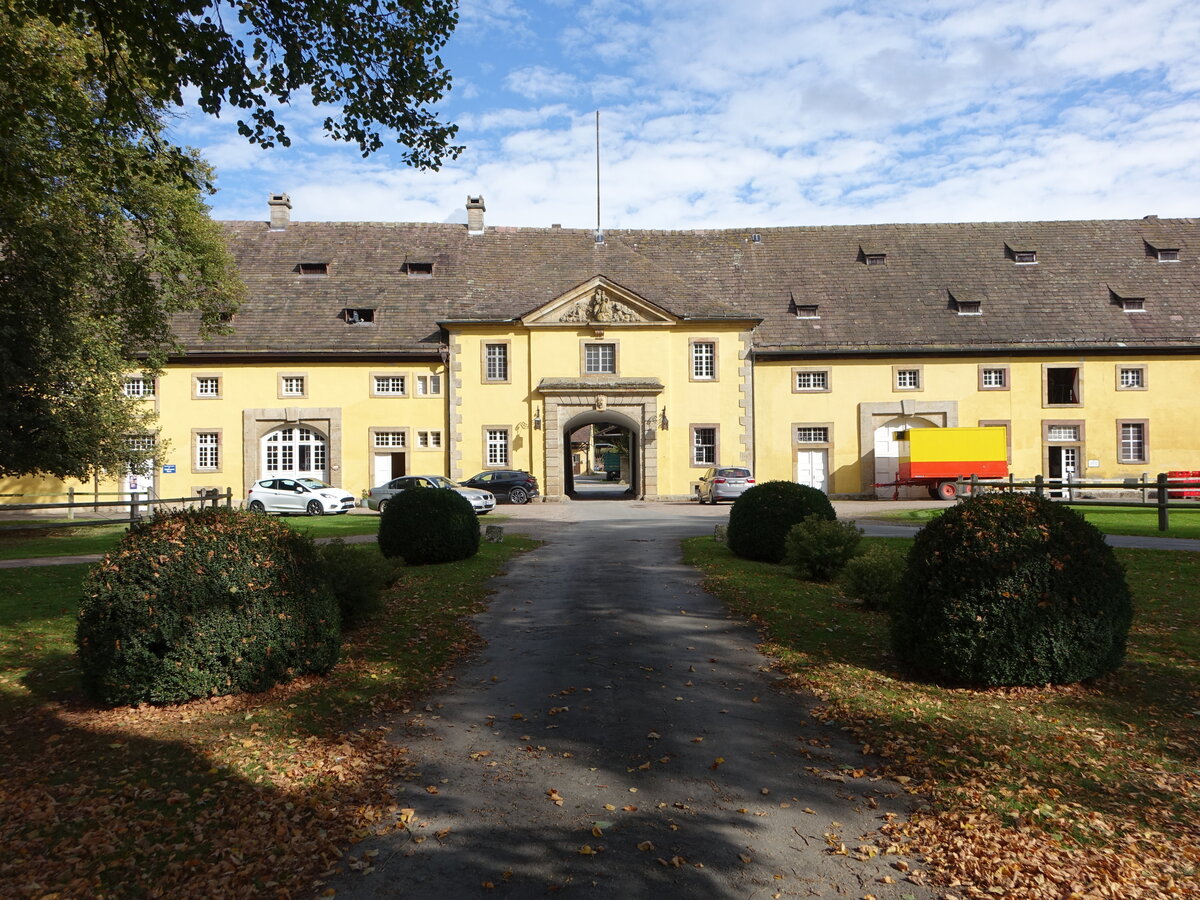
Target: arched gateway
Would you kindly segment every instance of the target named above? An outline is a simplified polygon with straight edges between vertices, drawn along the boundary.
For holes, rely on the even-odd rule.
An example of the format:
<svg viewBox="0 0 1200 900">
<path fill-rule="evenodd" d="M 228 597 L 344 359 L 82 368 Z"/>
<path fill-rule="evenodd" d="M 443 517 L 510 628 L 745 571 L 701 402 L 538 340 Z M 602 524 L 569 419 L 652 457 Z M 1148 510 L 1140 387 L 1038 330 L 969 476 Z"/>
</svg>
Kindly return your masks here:
<svg viewBox="0 0 1200 900">
<path fill-rule="evenodd" d="M 570 434 L 582 427 L 601 423 L 614 425 L 627 430 L 630 436 L 630 479 L 633 497 L 651 499 L 658 495 L 658 433 L 661 412 L 658 401 L 664 385 L 656 379 L 611 378 L 600 381 L 573 379 L 543 379 L 538 389 L 544 400 L 546 417 L 545 446 L 546 475 L 542 493 L 549 499 L 566 498 L 572 486 L 570 458 Z"/>
</svg>

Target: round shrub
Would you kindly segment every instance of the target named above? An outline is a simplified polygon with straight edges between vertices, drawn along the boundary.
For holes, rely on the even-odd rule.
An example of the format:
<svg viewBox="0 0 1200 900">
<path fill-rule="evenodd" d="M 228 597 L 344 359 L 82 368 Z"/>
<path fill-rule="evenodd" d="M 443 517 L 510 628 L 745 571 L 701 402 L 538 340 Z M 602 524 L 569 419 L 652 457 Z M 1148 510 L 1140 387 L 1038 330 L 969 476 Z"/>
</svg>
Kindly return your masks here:
<svg viewBox="0 0 1200 900">
<path fill-rule="evenodd" d="M 889 544 L 874 544 L 861 555 L 849 560 L 843 568 L 839 578 L 842 589 L 846 596 L 861 601 L 864 608 L 876 610 L 888 608 L 900 582 L 906 563 L 904 553 Z"/>
<path fill-rule="evenodd" d="M 386 558 L 400 557 L 409 565 L 448 562 L 469 558 L 477 553 L 480 545 L 480 530 L 476 515 L 469 501 L 453 490 L 441 488 L 411 488 L 392 497 L 381 515 L 378 539 L 380 550 Z"/>
<path fill-rule="evenodd" d="M 1040 497 L 1020 494 L 990 494 L 970 498 L 931 522 L 916 536 L 891 611 L 893 647 L 902 662 L 920 674 L 951 683 L 981 686 L 1071 683 L 1108 673 L 1122 664 L 1133 608 L 1123 569 L 1098 531 L 1069 508 Z"/>
<path fill-rule="evenodd" d="M 801 522 L 791 527 L 785 541 L 785 561 L 794 567 L 797 577 L 814 581 L 829 582 L 854 557 L 860 552 L 859 545 L 864 531 L 851 522 L 841 522 L 824 518 L 818 515 L 809 515 Z"/>
<path fill-rule="evenodd" d="M 817 489 L 787 481 L 769 481 L 750 487 L 731 506 L 727 536 L 728 545 L 734 554 L 747 559 L 778 563 L 784 559 L 786 538 L 791 527 L 801 522 L 809 515 L 816 515 L 828 520 L 836 520 L 836 515 L 827 496 Z"/>
<path fill-rule="evenodd" d="M 340 642 L 339 613 L 313 542 L 272 518 L 223 507 L 165 514 L 130 529 L 116 550 L 88 572 L 75 635 L 85 691 L 96 701 L 108 705 L 177 703 L 205 696 L 261 691 L 301 674 L 324 673 L 336 663 Z"/>
</svg>

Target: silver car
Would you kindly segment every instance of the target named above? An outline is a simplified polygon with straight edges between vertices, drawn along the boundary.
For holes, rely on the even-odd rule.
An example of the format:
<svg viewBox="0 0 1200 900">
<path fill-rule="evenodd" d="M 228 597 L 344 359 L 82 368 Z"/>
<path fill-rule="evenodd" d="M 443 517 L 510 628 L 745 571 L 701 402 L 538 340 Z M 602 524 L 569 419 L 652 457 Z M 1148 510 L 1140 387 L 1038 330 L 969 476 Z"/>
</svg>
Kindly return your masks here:
<svg viewBox="0 0 1200 900">
<path fill-rule="evenodd" d="M 715 504 L 721 500 L 735 500 L 756 483 L 750 469 L 742 467 L 713 467 L 706 470 L 700 479 L 696 491 L 697 500 L 702 504 L 709 503 Z"/>
<path fill-rule="evenodd" d="M 495 506 L 495 496 L 490 492 L 460 485 L 442 476 L 423 475 L 400 476 L 383 485 L 372 488 L 366 500 L 366 504 L 369 508 L 383 511 L 391 498 L 397 493 L 413 488 L 437 488 L 454 490 L 469 501 L 477 515 L 484 515 L 493 510 Z"/>
<path fill-rule="evenodd" d="M 357 506 L 354 496 L 340 488 L 336 488 L 321 480 L 305 477 L 292 478 L 272 478 L 260 480 L 254 483 L 248 492 L 247 505 L 252 512 L 319 516 L 325 514 L 342 514 Z"/>
</svg>

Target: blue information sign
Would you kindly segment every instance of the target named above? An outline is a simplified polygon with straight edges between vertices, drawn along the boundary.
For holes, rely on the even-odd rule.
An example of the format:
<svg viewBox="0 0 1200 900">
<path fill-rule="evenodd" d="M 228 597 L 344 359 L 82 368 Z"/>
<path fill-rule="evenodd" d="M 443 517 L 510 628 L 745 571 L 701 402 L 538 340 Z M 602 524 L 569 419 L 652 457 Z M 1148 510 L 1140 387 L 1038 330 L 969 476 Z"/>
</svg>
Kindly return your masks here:
<svg viewBox="0 0 1200 900">
<path fill-rule="evenodd" d="M 162 474 L 176 474 L 176 465 L 172 464 L 162 465 Z"/>
</svg>

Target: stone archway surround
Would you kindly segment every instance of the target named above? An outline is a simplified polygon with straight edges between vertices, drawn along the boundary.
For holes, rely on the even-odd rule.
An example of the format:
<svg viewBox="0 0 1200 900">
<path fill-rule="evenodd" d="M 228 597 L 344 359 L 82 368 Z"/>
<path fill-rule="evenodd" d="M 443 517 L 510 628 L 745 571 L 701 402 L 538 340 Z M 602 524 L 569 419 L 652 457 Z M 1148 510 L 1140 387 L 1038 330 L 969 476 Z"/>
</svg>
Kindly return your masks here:
<svg viewBox="0 0 1200 900">
<path fill-rule="evenodd" d="M 657 498 L 659 397 L 662 385 L 643 382 L 636 386 L 630 385 L 598 384 L 594 387 L 577 384 L 559 391 L 544 384 L 539 387 L 545 408 L 544 453 L 545 476 L 542 493 L 546 500 L 563 500 L 566 496 L 566 481 L 564 469 L 565 429 L 569 421 L 581 414 L 604 410 L 612 414 L 616 424 L 629 424 L 637 429 L 639 497 L 643 499 Z"/>
</svg>

